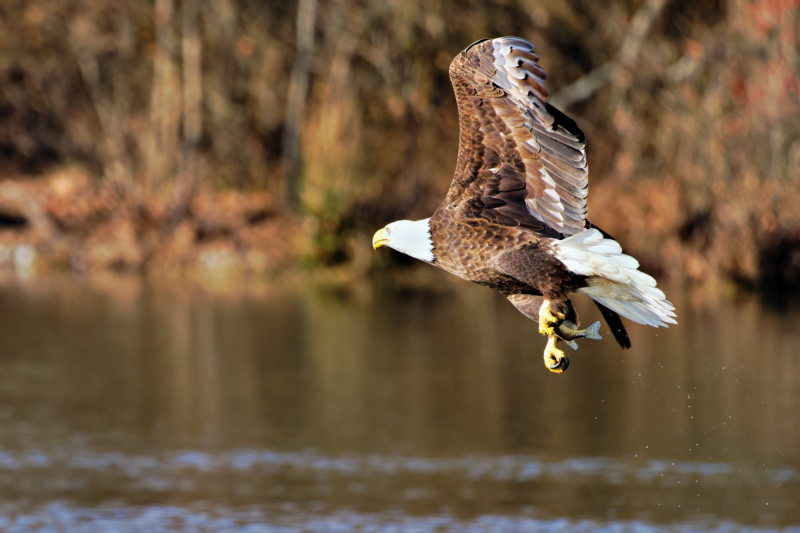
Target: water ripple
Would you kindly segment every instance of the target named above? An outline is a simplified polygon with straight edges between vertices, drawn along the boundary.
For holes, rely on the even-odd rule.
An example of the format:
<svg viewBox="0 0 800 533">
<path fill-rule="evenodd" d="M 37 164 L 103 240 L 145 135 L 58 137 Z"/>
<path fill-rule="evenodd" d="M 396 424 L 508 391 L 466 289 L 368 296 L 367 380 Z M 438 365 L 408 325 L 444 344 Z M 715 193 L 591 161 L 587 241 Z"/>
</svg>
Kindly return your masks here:
<svg viewBox="0 0 800 533">
<path fill-rule="evenodd" d="M 0 518 L 0 529 L 13 533 L 49 533 L 53 531 L 78 530 L 87 533 L 122 533 L 133 532 L 166 533 L 178 532 L 193 533 L 227 532 L 234 533 L 505 533 L 543 533 L 554 532 L 577 533 L 607 533 L 734 532 L 758 533 L 763 532 L 800 533 L 800 527 L 772 528 L 740 525 L 734 522 L 705 521 L 658 524 L 635 520 L 627 521 L 574 520 L 563 518 L 545 520 L 532 518 L 486 515 L 467 520 L 444 515 L 414 516 L 380 513 L 371 514 L 342 511 L 327 515 L 311 513 L 291 513 L 277 514 L 251 509 L 202 504 L 189 508 L 162 505 L 147 507 L 125 506 L 94 508 L 72 506 L 61 502 L 54 502 L 32 509 L 16 509 L 13 504 L 5 504 L 5 513 Z"/>
<path fill-rule="evenodd" d="M 0 471 L 24 473 L 29 470 L 46 470 L 100 472 L 117 471 L 156 490 L 166 490 L 170 484 L 168 477 L 172 474 L 191 472 L 202 474 L 226 472 L 270 472 L 291 470 L 299 472 L 326 473 L 348 476 L 371 475 L 447 475 L 475 481 L 482 480 L 528 482 L 549 478 L 565 481 L 590 478 L 609 484 L 618 484 L 623 480 L 647 484 L 662 480 L 700 479 L 717 484 L 749 485 L 770 482 L 784 483 L 798 480 L 798 470 L 790 466 L 760 469 L 751 466 L 720 462 L 650 460 L 645 462 L 633 462 L 603 457 L 573 458 L 561 461 L 550 461 L 528 456 L 467 456 L 459 458 L 438 458 L 372 454 L 364 456 L 341 457 L 327 456 L 313 450 L 286 452 L 247 449 L 216 452 L 194 451 L 188 450 L 149 456 L 131 454 L 95 452 L 89 449 L 59 450 L 53 453 L 42 450 L 29 450 L 22 452 L 0 449 Z"/>
</svg>

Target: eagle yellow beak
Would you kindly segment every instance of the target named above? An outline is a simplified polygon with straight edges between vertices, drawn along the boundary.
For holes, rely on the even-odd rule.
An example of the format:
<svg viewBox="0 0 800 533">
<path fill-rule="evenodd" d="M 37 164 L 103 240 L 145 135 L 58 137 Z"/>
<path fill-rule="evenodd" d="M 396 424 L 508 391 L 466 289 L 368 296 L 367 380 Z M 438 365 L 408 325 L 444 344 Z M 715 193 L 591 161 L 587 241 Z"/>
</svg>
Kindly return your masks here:
<svg viewBox="0 0 800 533">
<path fill-rule="evenodd" d="M 373 248 L 376 249 L 388 243 L 389 241 L 388 233 L 385 227 L 375 233 L 372 240 Z"/>
</svg>

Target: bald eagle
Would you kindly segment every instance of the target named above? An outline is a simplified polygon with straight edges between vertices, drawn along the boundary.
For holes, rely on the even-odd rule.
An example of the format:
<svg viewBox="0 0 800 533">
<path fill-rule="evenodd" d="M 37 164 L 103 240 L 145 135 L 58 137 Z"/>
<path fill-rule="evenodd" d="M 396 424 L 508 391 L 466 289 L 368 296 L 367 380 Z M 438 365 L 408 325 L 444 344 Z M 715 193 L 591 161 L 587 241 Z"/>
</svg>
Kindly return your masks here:
<svg viewBox="0 0 800 533">
<path fill-rule="evenodd" d="M 373 248 L 387 246 L 470 281 L 501 291 L 524 316 L 539 323 L 539 331 L 548 338 L 544 353 L 545 367 L 561 374 L 570 362 L 556 345 L 561 340 L 575 350 L 577 338 L 599 339 L 599 322 L 580 330 L 578 317 L 569 296 L 583 292 L 596 302 L 619 344 L 627 350 L 631 345 L 619 315 L 638 323 L 658 327 L 676 323 L 674 309 L 652 277 L 638 270 L 638 261 L 623 252 L 616 240 L 587 220 L 588 174 L 584 135 L 573 120 L 547 102 L 546 76 L 530 43 L 514 36 L 475 42 L 454 59 L 448 71 L 456 94 L 460 126 L 459 149 L 454 178 L 446 196 L 431 218 L 415 221 L 401 220 L 389 224 L 374 235 Z"/>
</svg>

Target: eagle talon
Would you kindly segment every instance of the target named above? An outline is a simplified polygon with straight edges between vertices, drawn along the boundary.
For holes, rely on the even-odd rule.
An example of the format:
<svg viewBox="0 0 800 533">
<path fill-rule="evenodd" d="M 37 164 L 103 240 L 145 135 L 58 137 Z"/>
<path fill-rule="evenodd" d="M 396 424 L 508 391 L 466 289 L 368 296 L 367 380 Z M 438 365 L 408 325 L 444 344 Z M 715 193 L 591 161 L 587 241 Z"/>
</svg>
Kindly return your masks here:
<svg viewBox="0 0 800 533">
<path fill-rule="evenodd" d="M 551 309 L 550 304 L 550 300 L 544 299 L 539 311 L 539 330 L 542 335 L 552 336 L 557 334 L 554 328 L 559 326 L 565 321 L 565 315 L 556 311 L 555 314 Z"/>
<path fill-rule="evenodd" d="M 557 373 L 561 373 L 566 370 L 569 364 L 569 361 L 562 350 L 556 348 L 555 344 L 560 339 L 555 335 L 550 335 L 544 352 L 544 358 L 545 366 L 551 371 Z"/>
</svg>

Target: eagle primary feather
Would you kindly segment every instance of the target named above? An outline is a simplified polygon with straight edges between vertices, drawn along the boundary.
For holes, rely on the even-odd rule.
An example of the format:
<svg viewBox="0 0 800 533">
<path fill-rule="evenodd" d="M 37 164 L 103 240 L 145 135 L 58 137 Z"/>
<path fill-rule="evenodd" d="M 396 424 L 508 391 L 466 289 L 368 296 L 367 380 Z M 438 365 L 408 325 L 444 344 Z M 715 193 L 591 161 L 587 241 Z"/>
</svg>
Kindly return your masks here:
<svg viewBox="0 0 800 533">
<path fill-rule="evenodd" d="M 372 245 L 393 247 L 461 277 L 503 292 L 521 313 L 539 322 L 541 332 L 549 337 L 544 360 L 551 371 L 562 372 L 569 362 L 556 345 L 560 339 L 574 346 L 573 339 L 582 337 L 597 338 L 595 328 L 578 331 L 578 317 L 568 296 L 578 291 L 594 299 L 623 349 L 631 345 L 618 314 L 639 323 L 657 327 L 675 323 L 674 309 L 651 277 L 638 270 L 638 261 L 623 253 L 619 243 L 587 220 L 588 173 L 584 135 L 573 120 L 547 102 L 546 76 L 530 43 L 514 36 L 476 42 L 454 58 L 449 70 L 458 105 L 460 129 L 458 158 L 452 184 L 444 200 L 430 219 L 416 222 L 398 221 L 376 233 Z"/>
</svg>

